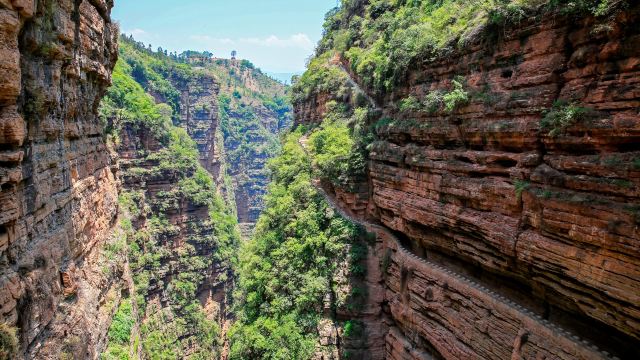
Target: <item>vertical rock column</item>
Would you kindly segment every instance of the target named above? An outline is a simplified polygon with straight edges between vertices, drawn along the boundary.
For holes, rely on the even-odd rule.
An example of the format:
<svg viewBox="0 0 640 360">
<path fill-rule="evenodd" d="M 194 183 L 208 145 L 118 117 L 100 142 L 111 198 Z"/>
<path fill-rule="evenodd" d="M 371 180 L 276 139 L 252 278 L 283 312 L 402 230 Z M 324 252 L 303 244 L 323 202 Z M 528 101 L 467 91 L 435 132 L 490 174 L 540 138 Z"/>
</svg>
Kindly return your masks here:
<svg viewBox="0 0 640 360">
<path fill-rule="evenodd" d="M 103 127 L 97 115 L 98 105 L 110 82 L 110 74 L 117 57 L 117 29 L 110 21 L 112 1 L 52 0 L 0 0 L 0 210 L 0 321 L 19 328 L 20 356 L 27 358 L 58 358 L 64 353 L 80 358 L 94 357 L 106 332 L 119 279 L 117 272 L 104 271 L 107 265 L 100 263 L 100 254 L 115 225 L 117 209 L 117 185 L 114 162 L 102 136 Z"/>
</svg>

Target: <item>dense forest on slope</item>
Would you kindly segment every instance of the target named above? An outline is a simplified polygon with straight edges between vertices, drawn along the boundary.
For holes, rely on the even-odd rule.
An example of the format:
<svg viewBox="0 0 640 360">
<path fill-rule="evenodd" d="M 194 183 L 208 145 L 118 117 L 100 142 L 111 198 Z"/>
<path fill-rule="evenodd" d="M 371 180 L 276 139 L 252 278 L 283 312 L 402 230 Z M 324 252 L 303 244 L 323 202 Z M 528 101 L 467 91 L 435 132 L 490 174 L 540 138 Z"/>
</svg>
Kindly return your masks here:
<svg viewBox="0 0 640 360">
<path fill-rule="evenodd" d="M 0 359 L 126 359 L 432 360 L 485 359 L 636 360 L 640 346 L 640 15 L 640 2 L 627 0 L 343 0 L 325 16 L 323 36 L 303 75 L 295 78 L 291 89 L 273 80 L 247 60 L 218 58 L 209 52 L 170 53 L 121 36 L 111 14 L 114 0 L 0 1 L 0 217 Z"/>
<path fill-rule="evenodd" d="M 299 142 L 303 132 L 297 131 L 287 135 L 283 140 L 283 153 L 269 163 L 273 178 L 266 199 L 265 212 L 261 215 L 253 238 L 243 246 L 240 253 L 239 280 L 235 306 L 237 322 L 230 331 L 231 348 L 230 359 L 306 359 L 317 353 L 333 358 L 338 355 L 337 344 L 330 334 L 337 320 L 340 327 L 346 326 L 347 336 L 357 337 L 360 325 L 348 319 L 359 311 L 366 296 L 366 288 L 357 282 L 367 272 L 362 258 L 366 252 L 366 233 L 359 227 L 339 215 L 326 202 L 312 183 L 313 175 L 311 161 Z M 328 337 L 329 341 L 319 348 L 318 341 L 321 336 Z M 335 317 L 338 311 L 345 312 L 340 321 Z"/>
<path fill-rule="evenodd" d="M 234 180 L 236 201 L 238 205 L 238 218 L 246 231 L 255 223 L 263 207 L 263 200 L 269 180 L 267 161 L 278 153 L 280 147 L 279 134 L 290 127 L 292 123 L 292 114 L 287 88 L 268 77 L 247 60 L 238 61 L 223 59 L 216 59 L 206 68 L 213 73 L 219 81 L 221 88 L 221 94 L 219 98 L 219 118 L 225 146 L 228 171 Z"/>
<path fill-rule="evenodd" d="M 224 169 L 209 169 L 221 177 L 228 176 L 226 188 L 233 186 L 234 191 L 224 194 L 227 199 L 235 198 L 239 221 L 244 228 L 250 229 L 255 222 L 262 208 L 262 201 L 269 179 L 265 162 L 277 153 L 280 145 L 278 135 L 292 124 L 292 115 L 286 87 L 266 75 L 247 60 L 212 58 L 210 53 L 190 51 L 180 54 L 168 54 L 160 49 L 153 51 L 126 37 L 121 40 L 121 53 L 130 56 L 133 68 L 132 75 L 158 101 L 170 105 L 174 111 L 173 118 L 174 122 L 187 130 L 194 139 L 204 136 L 208 129 L 210 117 L 215 124 L 219 150 Z M 197 83 L 207 78 L 214 79 L 218 92 L 213 103 L 209 102 L 201 84 L 192 87 L 188 93 L 185 88 L 190 82 Z M 196 100 L 189 109 L 184 107 L 184 98 L 191 96 Z M 200 146 L 201 153 L 211 151 Z M 198 92 L 204 92 L 203 96 L 199 99 Z"/>
<path fill-rule="evenodd" d="M 409 72 L 438 57 L 463 47 L 484 36 L 489 43 L 502 35 L 501 29 L 531 18 L 541 17 L 554 12 L 579 16 L 590 13 L 604 18 L 624 6 L 625 1 L 593 0 L 500 0 L 463 2 L 452 0 L 433 1 L 411 0 L 344 0 L 341 5 L 328 13 L 324 26 L 324 35 L 319 45 L 313 62 L 323 61 L 323 54 L 337 52 L 350 64 L 350 68 L 364 86 L 379 95 L 391 90 L 404 82 Z M 319 83 L 313 80 L 323 75 L 314 71 L 308 71 L 298 84 L 297 96 L 305 96 L 309 86 L 323 88 L 330 86 L 329 78 Z M 311 63 L 310 70 L 317 65 Z"/>
</svg>

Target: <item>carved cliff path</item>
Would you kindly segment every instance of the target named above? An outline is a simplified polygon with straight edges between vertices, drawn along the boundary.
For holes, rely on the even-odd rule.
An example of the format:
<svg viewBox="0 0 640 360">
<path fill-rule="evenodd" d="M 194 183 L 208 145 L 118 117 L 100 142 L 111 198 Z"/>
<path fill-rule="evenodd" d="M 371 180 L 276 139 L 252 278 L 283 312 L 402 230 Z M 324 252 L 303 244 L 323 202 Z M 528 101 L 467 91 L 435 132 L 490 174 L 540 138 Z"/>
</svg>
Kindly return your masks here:
<svg viewBox="0 0 640 360">
<path fill-rule="evenodd" d="M 358 83 L 353 80 L 351 74 L 342 62 L 338 65 L 348 76 L 348 83 L 356 89 L 360 93 L 365 96 L 368 101 L 376 113 L 377 112 L 381 112 L 382 108 L 372 96 L 363 89 L 361 87 Z"/>
<path fill-rule="evenodd" d="M 618 356 L 614 356 L 563 328 L 549 321 L 539 314 L 523 306 L 479 280 L 463 275 L 444 265 L 435 263 L 415 253 L 403 244 L 403 241 L 384 225 L 372 223 L 357 216 L 347 209 L 343 208 L 324 188 L 320 179 L 313 179 L 312 183 L 330 206 L 336 210 L 342 217 L 362 226 L 382 240 L 384 244 L 383 248 L 393 252 L 403 265 L 409 269 L 418 269 L 422 272 L 429 274 L 447 283 L 449 287 L 464 289 L 460 293 L 467 293 L 476 297 L 480 301 L 490 303 L 498 311 L 507 313 L 517 321 L 517 335 L 513 341 L 511 359 L 523 359 L 522 347 L 525 342 L 535 340 L 531 338 L 532 333 L 541 333 L 546 337 L 545 341 L 556 341 L 562 350 L 566 351 L 566 358 L 573 359 L 608 359 L 619 360 Z M 448 354 L 440 352 L 446 359 L 477 358 L 472 352 L 461 353 L 457 352 Z M 308 146 L 308 137 L 304 136 L 299 139 L 299 143 L 307 156 L 311 156 Z M 416 358 L 431 359 L 431 355 L 411 353 Z M 392 327 L 388 337 L 397 337 L 397 331 Z M 562 354 L 557 354 L 561 358 L 565 358 Z M 474 344 L 468 344 L 471 348 Z M 393 358 L 393 353 L 389 354 Z"/>
</svg>

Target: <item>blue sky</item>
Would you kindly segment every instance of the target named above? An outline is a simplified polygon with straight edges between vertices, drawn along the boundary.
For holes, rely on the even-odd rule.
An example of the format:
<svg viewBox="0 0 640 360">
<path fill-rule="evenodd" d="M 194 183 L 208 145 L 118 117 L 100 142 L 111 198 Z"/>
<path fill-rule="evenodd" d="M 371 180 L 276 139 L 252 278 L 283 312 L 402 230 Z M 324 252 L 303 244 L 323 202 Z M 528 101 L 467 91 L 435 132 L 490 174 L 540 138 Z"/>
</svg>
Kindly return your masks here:
<svg viewBox="0 0 640 360">
<path fill-rule="evenodd" d="M 321 36 L 323 19 L 326 12 L 337 5 L 338 0 L 116 0 L 112 17 L 120 23 L 121 32 L 134 35 L 137 40 L 152 45 L 154 49 L 161 47 L 170 51 L 196 50 L 200 51 L 207 50 L 220 57 L 229 57 L 232 50 L 237 50 L 239 58 L 248 59 L 267 72 L 276 73 L 296 73 L 304 70 L 306 59 L 311 55 L 316 44 Z"/>
</svg>

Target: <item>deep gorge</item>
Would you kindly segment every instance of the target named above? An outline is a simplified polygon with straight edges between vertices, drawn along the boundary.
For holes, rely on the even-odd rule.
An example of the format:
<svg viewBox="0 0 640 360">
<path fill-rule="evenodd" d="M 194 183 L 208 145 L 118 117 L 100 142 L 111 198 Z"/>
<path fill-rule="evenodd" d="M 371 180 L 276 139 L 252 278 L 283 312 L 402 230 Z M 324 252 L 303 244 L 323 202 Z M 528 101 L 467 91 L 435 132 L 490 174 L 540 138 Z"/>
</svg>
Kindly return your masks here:
<svg viewBox="0 0 640 360">
<path fill-rule="evenodd" d="M 0 308 L 0 359 L 636 359 L 640 342 L 640 90 L 640 7 L 634 1 L 510 1 L 470 2 L 411 0 L 344 0 L 326 15 L 323 35 L 304 73 L 288 87 L 270 78 L 248 60 L 219 58 L 203 52 L 168 53 L 121 34 L 110 13 L 119 1 L 103 0 L 0 0 Z"/>
</svg>

